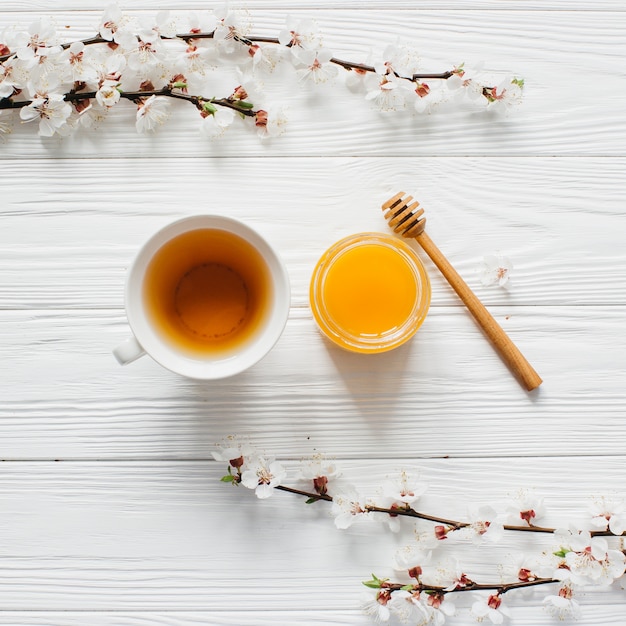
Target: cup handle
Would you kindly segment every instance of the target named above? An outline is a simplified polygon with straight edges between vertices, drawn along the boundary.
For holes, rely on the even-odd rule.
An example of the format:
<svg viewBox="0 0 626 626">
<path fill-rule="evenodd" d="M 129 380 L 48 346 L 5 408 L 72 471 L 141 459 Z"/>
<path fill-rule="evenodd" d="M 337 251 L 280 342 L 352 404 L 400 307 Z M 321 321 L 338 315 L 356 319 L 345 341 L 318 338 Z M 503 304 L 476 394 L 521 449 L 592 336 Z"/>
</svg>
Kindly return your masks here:
<svg viewBox="0 0 626 626">
<path fill-rule="evenodd" d="M 132 336 L 117 346 L 113 351 L 114 356 L 121 365 L 125 365 L 134 361 L 144 355 L 145 351 L 134 336 Z"/>
</svg>

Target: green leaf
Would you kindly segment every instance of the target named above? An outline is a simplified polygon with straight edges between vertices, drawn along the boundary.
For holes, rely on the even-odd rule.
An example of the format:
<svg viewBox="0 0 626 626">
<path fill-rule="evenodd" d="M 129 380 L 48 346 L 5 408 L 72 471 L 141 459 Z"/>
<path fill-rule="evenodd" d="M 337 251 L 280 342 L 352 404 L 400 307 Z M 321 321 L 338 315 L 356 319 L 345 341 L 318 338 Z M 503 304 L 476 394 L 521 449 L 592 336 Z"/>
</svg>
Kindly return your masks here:
<svg viewBox="0 0 626 626">
<path fill-rule="evenodd" d="M 524 79 L 515 78 L 511 80 L 511 83 L 516 85 L 520 87 L 522 89 L 524 86 Z"/>
<path fill-rule="evenodd" d="M 204 102 L 202 106 L 203 110 L 209 114 L 214 115 L 217 111 L 217 107 L 210 102 Z"/>
<path fill-rule="evenodd" d="M 312 498 L 308 498 L 305 503 L 308 504 L 312 504 L 319 501 L 319 498 L 311 497 Z"/>
<path fill-rule="evenodd" d="M 221 482 L 228 482 L 232 483 L 235 479 L 235 476 L 231 474 L 227 475 L 226 475 L 221 478 Z"/>
<path fill-rule="evenodd" d="M 408 584 L 400 588 L 401 590 L 410 592 L 414 590 L 414 586 L 410 584 Z"/>
<path fill-rule="evenodd" d="M 239 101 L 238 103 L 238 107 L 242 109 L 253 109 L 254 107 L 253 103 L 252 103 L 245 101 Z"/>
<path fill-rule="evenodd" d="M 558 551 L 553 552 L 554 555 L 558 557 L 563 558 L 566 556 L 569 551 L 564 548 L 562 548 Z"/>
<path fill-rule="evenodd" d="M 374 574 L 372 574 L 372 579 L 368 581 L 363 581 L 362 584 L 367 587 L 370 588 L 375 589 L 379 589 L 381 588 L 383 583 L 387 581 L 389 579 L 380 579 Z"/>
<path fill-rule="evenodd" d="M 187 83 L 183 81 L 177 81 L 172 84 L 172 87 L 176 88 L 183 89 L 187 87 Z"/>
<path fill-rule="evenodd" d="M 363 585 L 369 588 L 375 589 L 379 589 L 380 587 L 380 583 L 376 581 L 372 580 L 368 581 L 363 581 Z"/>
</svg>

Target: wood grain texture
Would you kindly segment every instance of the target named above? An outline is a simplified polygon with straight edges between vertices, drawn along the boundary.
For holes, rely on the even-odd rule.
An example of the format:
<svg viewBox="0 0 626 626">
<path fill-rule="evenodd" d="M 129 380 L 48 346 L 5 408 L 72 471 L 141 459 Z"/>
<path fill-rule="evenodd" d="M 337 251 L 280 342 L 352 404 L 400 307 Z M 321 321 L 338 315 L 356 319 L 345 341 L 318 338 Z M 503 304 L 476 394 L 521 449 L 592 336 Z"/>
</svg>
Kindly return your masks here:
<svg viewBox="0 0 626 626">
<path fill-rule="evenodd" d="M 119 107 L 95 133 L 45 141 L 20 122 L 0 147 L 0 521 L 0 626 L 253 626 L 368 625 L 373 621 L 361 612 L 362 582 L 372 575 L 393 576 L 393 553 L 432 525 L 405 523 L 397 536 L 373 523 L 336 531 L 327 506 L 280 492 L 265 502 L 219 481 L 227 468 L 211 459 L 213 446 L 231 433 L 246 436 L 285 463 L 293 478 L 301 458 L 321 451 L 335 458 L 346 480 L 375 497 L 384 478 L 401 468 L 417 470 L 430 487 L 418 507 L 432 514 L 465 519 L 471 504 L 501 504 L 520 489 L 533 489 L 546 500 L 546 525 L 585 524 L 589 502 L 603 495 L 624 498 L 626 374 L 625 119 L 626 12 L 622 0 L 510 0 L 461 1 L 247 0 L 257 35 L 276 35 L 289 15 L 315 18 L 337 57 L 358 61 L 399 38 L 417 45 L 425 72 L 485 61 L 488 75 L 521 74 L 527 81 L 524 105 L 503 116 L 449 107 L 421 117 L 409 111 L 386 115 L 337 85 L 305 86 L 286 70 L 267 78 L 268 93 L 288 106 L 290 123 L 284 136 L 263 142 L 240 124 L 215 142 L 199 137 L 197 115 L 190 106 L 174 106 L 170 122 L 151 137 L 135 134 L 132 105 Z M 140 245 L 159 227 L 181 216 L 210 212 L 225 213 L 256 227 L 284 257 L 292 282 L 292 306 L 285 334 L 265 359 L 240 377 L 201 385 L 168 373 L 147 357 L 121 369 L 110 350 L 130 333 L 123 309 L 124 276 Z M 321 338 L 308 308 L 308 285 L 313 266 L 324 250 L 341 237 L 360 231 L 387 231 L 380 204 L 400 190 L 412 194 L 425 206 L 429 234 L 546 381 L 531 395 L 521 389 L 433 264 L 420 251 L 433 285 L 433 302 L 426 322 L 407 347 L 369 358 L 341 351 Z M 101 0 L 2 0 L 0 31 L 50 13 L 71 40 L 93 35 L 103 9 Z M 477 548 L 461 542 L 444 546 L 442 554 L 458 556 L 464 570 L 482 582 L 501 577 L 519 553 L 553 549 L 550 536 L 507 534 L 501 543 Z M 581 593 L 582 626 L 623 626 L 626 600 L 622 583 L 608 590 Z M 554 623 L 541 604 L 547 588 L 527 595 L 507 594 L 514 626 L 547 626 Z M 479 273 L 483 256 L 504 253 L 515 265 L 505 289 L 483 287 Z M 134 0 L 121 6 L 139 17 L 161 9 L 200 10 L 208 5 L 197 0 Z M 451 626 L 472 624 L 464 596 Z"/>
<path fill-rule="evenodd" d="M 335 529 L 326 504 L 307 505 L 297 496 L 277 492 L 271 499 L 259 502 L 249 490 L 234 488 L 218 481 L 226 469 L 216 462 L 159 462 L 149 463 L 4 463 L 0 468 L 0 495 L 4 504 L 0 527 L 4 544 L 0 574 L 4 611 L 27 611 L 45 603 L 46 610 L 89 611 L 215 611 L 227 621 L 235 615 L 273 610 L 287 616 L 292 612 L 307 610 L 356 611 L 361 601 L 361 581 L 372 573 L 394 576 L 392 565 L 395 551 L 415 541 L 414 531 L 431 532 L 431 522 L 404 523 L 398 536 L 385 531 L 375 519 L 341 531 Z M 551 461 L 503 458 L 420 460 L 417 464 L 379 461 L 338 462 L 343 472 L 341 480 L 352 482 L 374 499 L 383 481 L 400 469 L 415 470 L 431 487 L 420 500 L 420 511 L 467 520 L 468 506 L 490 503 L 501 508 L 520 488 L 532 489 L 546 500 L 546 524 L 580 523 L 588 517 L 588 503 L 624 483 L 624 457 L 562 457 L 557 467 Z M 466 570 L 480 581 L 506 575 L 515 551 L 539 552 L 555 544 L 551 536 L 507 534 L 499 544 L 477 546 L 459 539 L 441 547 L 442 559 L 453 550 Z M 582 600 L 593 624 L 600 601 L 610 617 L 609 607 L 621 601 L 621 590 L 588 592 Z M 507 595 L 507 600 L 521 618 L 537 616 L 546 589 L 526 596 Z M 297 464 L 287 463 L 289 473 L 295 477 Z"/>
<path fill-rule="evenodd" d="M 55 626 L 84 626 L 87 622 L 91 626 L 179 626 L 239 626 L 243 623 L 258 626 L 274 626 L 278 624 L 289 624 L 295 626 L 321 625 L 326 626 L 369 626 L 373 621 L 359 611 L 329 611 L 309 609 L 305 612 L 265 610 L 261 613 L 251 614 L 247 612 L 233 613 L 212 611 L 158 612 L 69 612 L 46 612 L 43 616 L 34 612 L 12 612 L 0 613 L 0 624 L 8 626 L 50 626 L 51 621 Z M 618 606 L 597 605 L 587 602 L 584 608 L 585 619 L 575 623 L 593 626 L 621 626 L 623 618 L 622 608 Z M 528 626 L 545 626 L 554 622 L 542 607 L 515 607 L 513 622 L 522 622 Z M 461 619 L 449 618 L 445 623 L 460 626 L 468 624 L 466 613 Z"/>
<path fill-rule="evenodd" d="M 414 541 L 415 524 L 405 519 L 399 534 L 388 533 L 375 518 L 338 532 L 325 502 L 307 506 L 302 498 L 281 492 L 259 502 L 250 491 L 219 482 L 226 468 L 215 462 L 158 462 L 4 463 L 0 468 L 3 515 L 0 525 L 4 545 L 0 570 L 4 610 L 45 609 L 49 610 L 220 611 L 296 610 L 309 605 L 312 593 L 325 597 L 324 609 L 355 610 L 360 605 L 360 581 L 374 572 L 392 577 L 395 552 Z M 531 489 L 545 498 L 547 526 L 585 522 L 591 500 L 619 488 L 626 476 L 621 457 L 563 457 L 556 467 L 551 460 L 498 457 L 493 459 L 382 460 L 339 461 L 343 482 L 352 482 L 374 499 L 385 479 L 401 469 L 417 471 L 430 488 L 420 500 L 420 511 L 465 520 L 470 506 L 489 503 L 501 509 L 519 489 Z M 497 544 L 474 545 L 470 542 L 452 539 L 443 553 L 453 550 L 465 568 L 478 579 L 488 580 L 520 550 L 539 552 L 555 544 L 553 537 L 541 535 L 523 536 L 510 532 Z M 587 594 L 583 600 L 611 605 L 620 601 L 621 592 L 603 590 Z M 513 607 L 538 606 L 546 592 L 541 590 L 529 598 L 510 596 Z M 431 522 L 418 522 L 419 532 L 432 532 Z M 295 477 L 298 463 L 286 462 L 290 476 Z M 307 486 L 291 479 L 290 485 Z"/>
<path fill-rule="evenodd" d="M 404 348 L 365 359 L 332 346 L 322 338 L 308 312 L 292 316 L 279 343 L 262 362 L 238 377 L 212 383 L 195 383 L 170 374 L 147 357 L 122 369 L 109 352 L 128 333 L 122 312 L 6 312 L 2 314 L 3 372 L 3 400 L 0 410 L 0 458 L 207 458 L 212 445 L 228 434 L 249 434 L 283 455 L 300 455 L 313 445 L 341 458 L 391 458 L 452 456 L 622 454 L 626 340 L 622 331 L 624 307 L 506 307 L 497 317 L 546 380 L 535 395 L 523 391 L 463 308 L 433 310 L 415 338 Z"/>
<path fill-rule="evenodd" d="M 500 0 L 482 0 L 472 3 L 471 7 L 462 0 L 447 0 L 443 3 L 432 0 L 356 0 L 302 0 L 297 3 L 297 9 L 305 9 L 316 15 L 331 9 L 368 10 L 372 9 L 390 11 L 409 9 L 447 11 L 451 10 L 478 11 L 488 10 L 509 11 L 529 10 L 546 12 L 559 11 L 595 12 L 600 11 L 623 11 L 624 7 L 620 0 L 599 0 L 591 5 L 583 0 L 508 0 L 504 3 Z M 55 3 L 54 7 L 49 6 L 45 0 L 6 0 L 3 4 L 3 12 L 42 13 L 48 14 L 90 11 L 99 16 L 106 5 L 99 0 L 63 0 Z M 133 0 L 132 4 L 120 2 L 120 6 L 127 12 L 143 11 L 152 14 L 158 10 L 183 11 L 201 11 L 211 9 L 206 3 L 196 0 Z M 294 9 L 293 0 L 247 0 L 232 6 L 252 11 L 287 11 L 291 13 Z"/>
<path fill-rule="evenodd" d="M 292 281 L 292 307 L 308 309 L 308 287 L 312 269 L 324 250 L 341 237 L 360 231 L 389 231 L 380 208 L 387 198 L 401 189 L 415 196 L 425 208 L 429 234 L 486 306 L 626 304 L 626 256 L 622 226 L 626 212 L 622 194 L 626 158 L 471 158 L 451 157 L 302 159 L 287 158 L 206 159 L 60 160 L 0 161 L 0 193 L 4 201 L 0 215 L 0 309 L 122 308 L 125 273 L 140 247 L 154 231 L 170 221 L 186 215 L 219 212 L 251 223 L 274 245 L 286 263 Z M 510 285 L 504 289 L 484 287 L 479 280 L 482 258 L 498 252 L 508 256 L 514 265 Z M 414 244 L 427 265 L 433 287 L 433 307 L 462 305 L 429 259 Z M 123 183 L 130 170 L 133 182 Z M 61 182 L 68 179 L 72 192 Z"/>
</svg>

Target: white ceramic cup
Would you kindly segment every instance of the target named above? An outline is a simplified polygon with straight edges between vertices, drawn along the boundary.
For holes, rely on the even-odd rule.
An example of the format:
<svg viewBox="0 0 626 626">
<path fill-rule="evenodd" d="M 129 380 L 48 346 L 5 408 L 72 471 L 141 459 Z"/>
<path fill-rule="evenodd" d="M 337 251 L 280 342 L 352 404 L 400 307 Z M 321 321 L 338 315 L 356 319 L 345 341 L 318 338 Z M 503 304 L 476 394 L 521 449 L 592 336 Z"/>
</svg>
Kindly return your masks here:
<svg viewBox="0 0 626 626">
<path fill-rule="evenodd" d="M 238 374 L 255 364 L 269 352 L 282 334 L 288 317 L 290 305 L 290 284 L 286 268 L 277 254 L 265 239 L 250 227 L 231 218 L 215 215 L 201 215 L 181 219 L 166 226 L 151 237 L 140 250 L 128 272 L 125 288 L 125 308 L 132 336 L 115 348 L 112 352 L 120 364 L 125 365 L 146 354 L 167 369 L 186 377 L 202 380 L 220 379 Z M 265 264 L 269 278 L 269 290 L 267 310 L 249 338 L 236 348 L 225 353 L 205 354 L 191 354 L 168 341 L 158 329 L 147 309 L 144 288 L 147 268 L 157 252 L 166 244 L 182 234 L 203 229 L 226 231 L 244 240 L 256 250 Z"/>
</svg>

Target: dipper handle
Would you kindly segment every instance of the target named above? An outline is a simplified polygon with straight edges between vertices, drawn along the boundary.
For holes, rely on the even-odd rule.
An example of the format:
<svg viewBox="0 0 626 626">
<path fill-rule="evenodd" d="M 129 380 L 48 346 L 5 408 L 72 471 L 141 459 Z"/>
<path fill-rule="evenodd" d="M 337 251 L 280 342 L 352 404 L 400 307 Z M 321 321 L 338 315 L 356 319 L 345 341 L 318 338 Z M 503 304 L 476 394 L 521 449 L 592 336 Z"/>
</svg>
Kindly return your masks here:
<svg viewBox="0 0 626 626">
<path fill-rule="evenodd" d="M 426 232 L 422 231 L 415 238 L 444 276 L 476 320 L 508 366 L 528 391 L 535 389 L 543 382 L 541 378 L 509 337 L 431 239 Z"/>
</svg>

